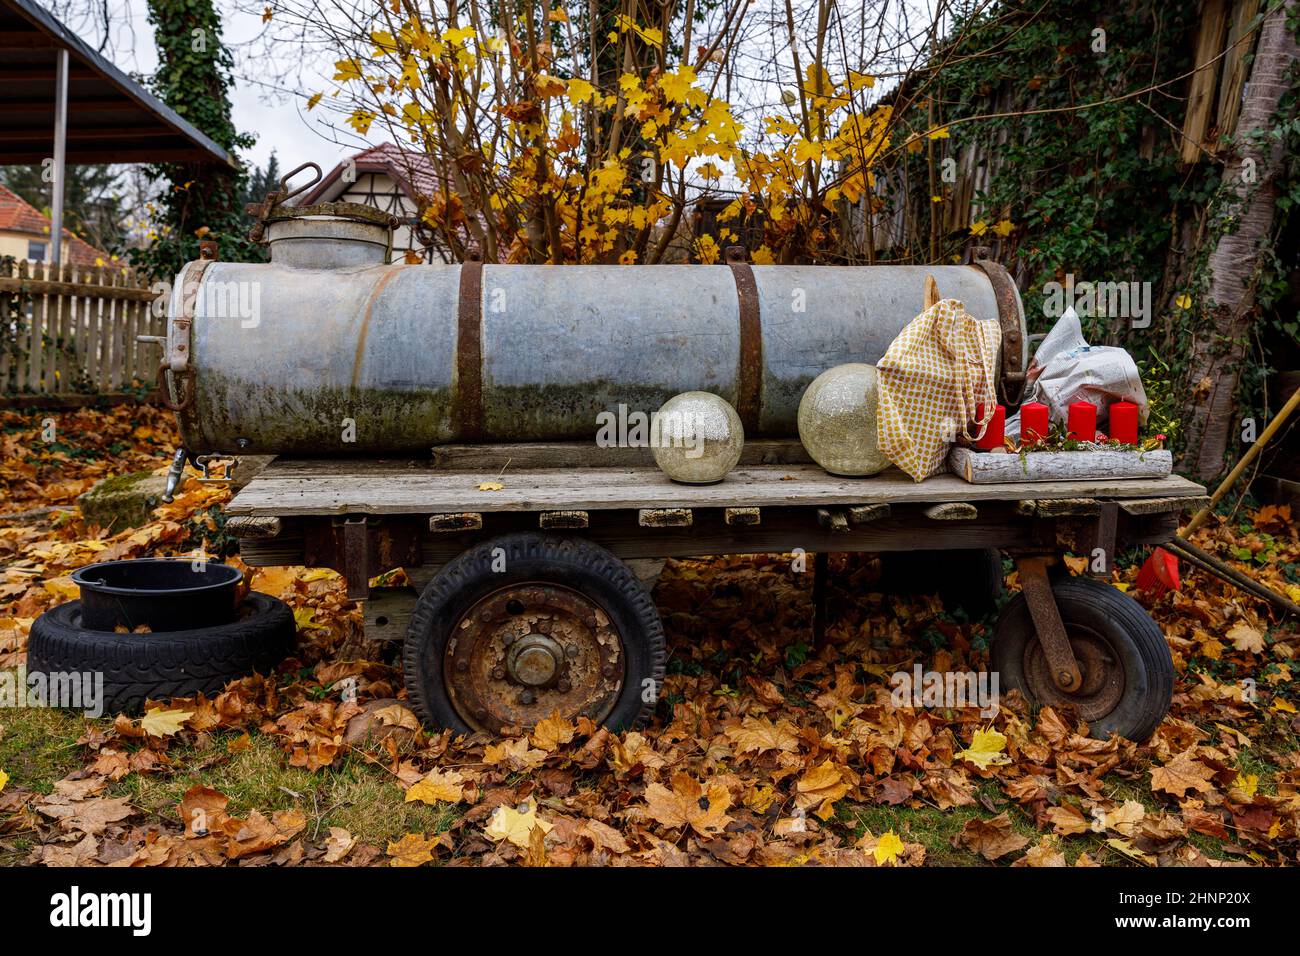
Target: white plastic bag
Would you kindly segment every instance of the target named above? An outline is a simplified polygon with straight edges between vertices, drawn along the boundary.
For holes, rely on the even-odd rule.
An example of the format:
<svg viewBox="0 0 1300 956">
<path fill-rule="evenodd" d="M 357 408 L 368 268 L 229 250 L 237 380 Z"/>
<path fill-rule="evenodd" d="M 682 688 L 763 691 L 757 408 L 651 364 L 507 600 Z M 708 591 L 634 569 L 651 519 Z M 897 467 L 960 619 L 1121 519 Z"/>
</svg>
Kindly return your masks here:
<svg viewBox="0 0 1300 956">
<path fill-rule="evenodd" d="M 1040 344 L 1026 374 L 1027 383 L 1023 403 L 1039 402 L 1048 406 L 1052 422 L 1066 422 L 1069 404 L 1080 401 L 1090 402 L 1098 407 L 1098 428 L 1105 433 L 1108 422 L 1108 406 L 1115 401 L 1130 401 L 1138 406 L 1140 423 L 1145 424 L 1148 417 L 1148 403 L 1137 366 L 1125 349 L 1108 346 L 1089 346 L 1083 336 L 1079 318 L 1072 308 L 1065 312 Z M 1018 413 L 1006 420 L 1005 434 L 1012 439 L 1019 440 L 1021 419 Z"/>
</svg>

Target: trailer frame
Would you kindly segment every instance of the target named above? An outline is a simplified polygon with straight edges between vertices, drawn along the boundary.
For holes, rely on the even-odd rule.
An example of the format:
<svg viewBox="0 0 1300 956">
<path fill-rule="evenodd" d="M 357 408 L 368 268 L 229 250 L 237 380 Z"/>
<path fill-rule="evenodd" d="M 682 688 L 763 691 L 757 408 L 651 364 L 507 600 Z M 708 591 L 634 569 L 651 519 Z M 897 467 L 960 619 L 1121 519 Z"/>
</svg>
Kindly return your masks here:
<svg viewBox="0 0 1300 956">
<path fill-rule="evenodd" d="M 1051 590 L 1067 553 L 1086 557 L 1089 575 L 1108 582 L 1119 550 L 1168 542 L 1177 532 L 1180 512 L 1206 502 L 1204 487 L 1181 477 L 1047 481 L 976 485 L 946 473 L 916 483 L 895 470 L 868 479 L 831 476 L 812 463 L 798 441 L 758 441 L 747 444 L 740 464 L 723 482 L 706 486 L 675 485 L 654 466 L 647 448 L 600 448 L 582 442 L 439 446 L 428 461 L 361 459 L 276 459 L 226 505 L 228 533 L 239 539 L 242 559 L 251 566 L 299 565 L 330 568 L 344 575 L 348 596 L 363 603 L 368 638 L 404 640 L 416 600 L 442 567 L 484 541 L 523 532 L 580 539 L 601 546 L 651 583 L 664 558 L 730 553 L 801 552 L 810 556 L 814 576 L 813 642 L 821 644 L 826 626 L 827 553 L 996 549 L 1015 560 L 1023 593 L 1055 686 L 1067 695 L 1079 688 L 1083 679 Z M 396 568 L 405 569 L 410 586 L 372 589 L 372 578 Z"/>
</svg>

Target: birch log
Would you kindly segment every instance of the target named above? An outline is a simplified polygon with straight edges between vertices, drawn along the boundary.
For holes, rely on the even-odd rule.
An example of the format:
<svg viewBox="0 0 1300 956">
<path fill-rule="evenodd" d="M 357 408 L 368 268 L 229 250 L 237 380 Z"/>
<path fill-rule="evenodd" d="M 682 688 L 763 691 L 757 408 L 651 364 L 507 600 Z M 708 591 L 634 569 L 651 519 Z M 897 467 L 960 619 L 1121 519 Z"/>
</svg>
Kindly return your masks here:
<svg viewBox="0 0 1300 956">
<path fill-rule="evenodd" d="M 959 446 L 953 449 L 948 458 L 949 469 L 973 484 L 1101 479 L 1156 478 L 1169 475 L 1172 470 L 1172 453 L 1168 450 L 1134 451 L 1104 450 L 1012 453 L 978 452 Z"/>
</svg>

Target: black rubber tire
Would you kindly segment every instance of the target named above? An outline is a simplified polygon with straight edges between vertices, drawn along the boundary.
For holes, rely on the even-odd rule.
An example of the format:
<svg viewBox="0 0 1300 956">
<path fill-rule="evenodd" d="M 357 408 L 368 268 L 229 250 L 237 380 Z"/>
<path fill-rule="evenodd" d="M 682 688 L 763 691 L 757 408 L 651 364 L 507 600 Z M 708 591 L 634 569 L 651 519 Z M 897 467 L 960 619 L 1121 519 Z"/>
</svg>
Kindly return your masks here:
<svg viewBox="0 0 1300 956">
<path fill-rule="evenodd" d="M 1152 736 L 1170 707 L 1174 683 L 1173 661 L 1161 630 L 1139 603 L 1109 584 L 1085 577 L 1069 577 L 1053 582 L 1052 591 L 1068 633 L 1074 621 L 1101 636 L 1110 647 L 1123 674 L 1124 684 L 1119 701 L 1109 713 L 1089 721 L 1091 735 L 1106 740 L 1113 731 L 1133 741 L 1144 742 Z M 998 621 L 990 652 L 990 666 L 998 673 L 1001 690 L 1019 689 L 1031 702 L 1039 702 L 1039 696 L 1026 680 L 1024 661 L 1029 642 L 1038 640 L 1023 592 L 1010 601 Z"/>
<path fill-rule="evenodd" d="M 104 714 L 137 713 L 147 699 L 158 700 L 219 692 L 228 682 L 254 673 L 269 674 L 293 649 L 297 629 L 292 611 L 284 602 L 260 592 L 251 592 L 241 610 L 244 615 L 229 624 L 179 631 L 133 634 L 88 630 L 80 627 L 80 602 L 75 600 L 46 611 L 32 624 L 28 644 L 28 674 L 103 672 Z"/>
<path fill-rule="evenodd" d="M 455 708 L 447 692 L 443 675 L 444 652 L 452 629 L 465 611 L 486 595 L 508 585 L 539 581 L 567 586 L 600 605 L 622 638 L 625 669 L 622 691 L 603 725 L 617 731 L 642 725 L 653 712 L 665 672 L 666 646 L 661 619 L 649 592 L 626 564 L 598 545 L 579 538 L 549 536 L 536 533 L 514 533 L 488 540 L 463 552 L 433 577 L 417 600 L 403 647 L 405 685 L 412 710 L 429 726 L 467 732 L 473 730 Z M 494 551 L 503 549 L 506 571 L 493 572 Z M 644 681 L 653 680 L 655 691 L 650 700 L 643 699 Z"/>
<path fill-rule="evenodd" d="M 887 594 L 938 594 L 949 612 L 962 608 L 971 619 L 980 619 L 994 612 L 1004 591 L 1004 580 L 1001 554 L 996 548 L 888 552 L 881 555 L 881 588 Z"/>
</svg>

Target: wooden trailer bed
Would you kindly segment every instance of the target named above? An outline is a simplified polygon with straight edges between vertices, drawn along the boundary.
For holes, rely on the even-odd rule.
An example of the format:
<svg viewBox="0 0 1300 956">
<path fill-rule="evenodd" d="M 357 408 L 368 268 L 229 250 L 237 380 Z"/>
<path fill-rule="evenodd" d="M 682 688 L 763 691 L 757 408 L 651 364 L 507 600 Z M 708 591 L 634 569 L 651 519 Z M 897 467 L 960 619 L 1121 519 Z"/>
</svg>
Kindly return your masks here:
<svg viewBox="0 0 1300 956">
<path fill-rule="evenodd" d="M 1204 487 L 1180 477 L 1052 481 L 976 485 L 948 473 L 918 483 L 895 471 L 860 480 L 830 476 L 810 462 L 797 442 L 750 442 L 738 467 L 721 483 L 705 486 L 675 485 L 654 466 L 645 450 L 603 449 L 568 444 L 442 447 L 426 461 L 276 460 L 227 505 L 227 526 L 248 565 L 330 567 L 345 575 L 349 597 L 363 601 L 366 632 L 371 639 L 403 640 L 407 686 L 419 714 L 436 724 L 498 732 L 559 711 L 605 716 L 615 695 L 621 709 L 643 720 L 656 697 L 635 698 L 634 684 L 657 687 L 665 666 L 661 624 L 643 584 L 650 584 L 665 558 L 726 553 L 805 552 L 813 574 L 813 640 L 821 641 L 827 620 L 827 553 L 943 551 L 921 565 L 927 583 L 983 583 L 986 610 L 1001 587 L 1001 552 L 1016 561 L 1022 590 L 999 619 L 996 642 L 1008 682 L 1036 699 L 1075 705 L 1102 737 L 1114 730 L 1143 740 L 1163 715 L 1172 693 L 1172 665 L 1160 631 L 1132 599 L 1107 585 L 1062 576 L 1061 554 L 1083 555 L 1098 578 L 1109 579 L 1115 555 L 1127 547 L 1163 543 L 1177 531 L 1179 512 L 1205 502 Z M 371 588 L 377 574 L 404 568 L 410 585 Z M 532 678 L 524 660 L 545 664 L 545 676 Z M 501 585 L 488 562 L 502 555 Z M 606 614 L 623 616 L 622 630 L 612 630 Z M 573 574 L 587 581 L 580 595 L 572 589 Z M 575 637 L 563 650 L 556 627 Z"/>
<path fill-rule="evenodd" d="M 573 534 L 596 542 L 624 560 L 724 553 L 862 551 L 944 550 L 979 547 L 1085 552 L 1166 541 L 1177 526 L 1177 514 L 1204 501 L 1205 488 L 1184 478 L 1066 481 L 973 485 L 948 473 L 917 483 L 895 470 L 870 478 L 835 478 L 810 462 L 798 442 L 758 441 L 747 444 L 740 466 L 718 485 L 687 486 L 671 482 L 653 465 L 645 449 L 599 449 L 575 443 L 440 447 L 427 461 L 276 459 L 227 505 L 230 532 L 240 539 L 243 559 L 253 566 L 302 565 L 332 567 L 347 576 L 352 597 L 369 597 L 368 579 L 399 565 L 418 583 L 477 541 L 505 532 L 534 530 Z"/>
</svg>

